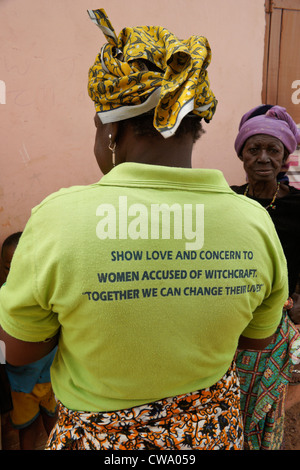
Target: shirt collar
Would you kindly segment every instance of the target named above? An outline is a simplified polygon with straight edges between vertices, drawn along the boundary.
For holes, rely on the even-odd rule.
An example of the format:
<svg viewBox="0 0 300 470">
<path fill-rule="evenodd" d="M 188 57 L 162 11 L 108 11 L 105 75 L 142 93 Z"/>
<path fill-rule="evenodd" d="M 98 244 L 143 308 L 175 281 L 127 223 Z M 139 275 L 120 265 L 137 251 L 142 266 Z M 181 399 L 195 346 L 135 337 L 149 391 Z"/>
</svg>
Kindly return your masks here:
<svg viewBox="0 0 300 470">
<path fill-rule="evenodd" d="M 141 186 L 156 187 L 162 187 L 166 186 L 178 189 L 215 191 L 220 192 L 232 192 L 223 174 L 220 170 L 213 169 L 181 168 L 146 164 L 142 163 L 126 162 L 116 166 L 110 172 L 103 176 L 99 183 L 101 185 L 124 186 L 132 186 L 137 187 Z"/>
</svg>

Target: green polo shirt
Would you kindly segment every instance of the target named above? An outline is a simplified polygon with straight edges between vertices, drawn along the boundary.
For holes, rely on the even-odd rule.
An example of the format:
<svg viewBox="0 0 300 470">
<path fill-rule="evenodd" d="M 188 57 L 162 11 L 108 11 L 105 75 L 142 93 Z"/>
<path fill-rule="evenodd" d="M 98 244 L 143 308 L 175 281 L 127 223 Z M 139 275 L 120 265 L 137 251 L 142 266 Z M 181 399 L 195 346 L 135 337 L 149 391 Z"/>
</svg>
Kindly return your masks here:
<svg viewBox="0 0 300 470">
<path fill-rule="evenodd" d="M 47 198 L 33 210 L 15 253 L 7 283 L 0 291 L 0 324 L 10 335 L 25 341 L 41 341 L 53 335 L 61 328 L 59 346 L 51 371 L 52 384 L 57 397 L 67 408 L 86 411 L 98 411 L 122 409 L 211 386 L 221 378 L 230 366 L 241 334 L 253 338 L 265 338 L 274 333 L 280 321 L 283 304 L 288 295 L 286 265 L 282 249 L 269 215 L 259 204 L 232 191 L 219 170 L 173 168 L 131 163 L 125 163 L 116 167 L 97 184 L 60 190 Z"/>
</svg>

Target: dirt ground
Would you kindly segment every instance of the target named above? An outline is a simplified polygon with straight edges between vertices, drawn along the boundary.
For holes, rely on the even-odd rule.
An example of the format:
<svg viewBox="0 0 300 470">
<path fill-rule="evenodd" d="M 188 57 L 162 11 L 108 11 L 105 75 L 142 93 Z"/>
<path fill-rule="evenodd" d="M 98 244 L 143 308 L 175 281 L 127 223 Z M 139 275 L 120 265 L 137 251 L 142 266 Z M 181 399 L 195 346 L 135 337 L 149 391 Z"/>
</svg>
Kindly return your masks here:
<svg viewBox="0 0 300 470">
<path fill-rule="evenodd" d="M 284 446 L 284 450 L 300 450 L 300 403 L 296 404 L 286 412 L 285 429 Z"/>
<path fill-rule="evenodd" d="M 13 428 L 10 423 L 9 415 L 7 414 L 2 417 L 1 427 L 2 435 L 2 450 L 20 450 L 19 443 L 18 431 Z M 39 419 L 39 430 L 37 438 L 36 446 L 35 450 L 43 450 L 47 441 L 47 436 L 45 431 L 43 427 L 41 419 Z"/>
</svg>

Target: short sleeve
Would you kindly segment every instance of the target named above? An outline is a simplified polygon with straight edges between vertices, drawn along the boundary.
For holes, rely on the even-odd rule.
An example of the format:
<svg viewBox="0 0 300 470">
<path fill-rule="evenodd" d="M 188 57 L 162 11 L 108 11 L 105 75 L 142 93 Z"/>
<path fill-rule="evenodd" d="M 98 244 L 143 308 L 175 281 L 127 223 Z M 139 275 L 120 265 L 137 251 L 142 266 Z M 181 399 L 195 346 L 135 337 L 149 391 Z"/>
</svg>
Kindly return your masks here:
<svg viewBox="0 0 300 470">
<path fill-rule="evenodd" d="M 36 342 L 42 341 L 55 335 L 59 328 L 59 324 L 57 314 L 51 310 L 51 306 L 41 301 L 37 288 L 35 257 L 34 247 L 38 241 L 35 236 L 34 229 L 34 224 L 31 216 L 20 239 L 12 260 L 11 267 L 6 283 L 0 288 L 0 325 L 9 335 L 23 341 Z"/>
<path fill-rule="evenodd" d="M 270 227 L 268 227 L 268 235 L 266 245 L 266 251 L 271 262 L 263 264 L 264 272 L 264 276 L 272 280 L 270 287 L 265 296 L 261 304 L 254 310 L 252 320 L 241 335 L 254 339 L 262 339 L 274 334 L 282 318 L 284 304 L 288 297 L 288 279 L 287 262 L 279 239 L 273 224 L 270 218 Z"/>
</svg>

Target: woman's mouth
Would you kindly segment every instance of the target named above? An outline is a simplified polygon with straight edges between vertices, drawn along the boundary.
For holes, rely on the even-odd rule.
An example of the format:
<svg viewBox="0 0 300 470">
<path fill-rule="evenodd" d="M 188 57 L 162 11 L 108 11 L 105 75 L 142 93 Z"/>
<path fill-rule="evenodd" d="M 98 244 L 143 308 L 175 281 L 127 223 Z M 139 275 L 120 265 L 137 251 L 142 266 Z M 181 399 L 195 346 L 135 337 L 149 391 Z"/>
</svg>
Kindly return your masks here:
<svg viewBox="0 0 300 470">
<path fill-rule="evenodd" d="M 268 168 L 269 169 L 265 168 L 267 169 L 258 169 L 256 170 L 256 174 L 263 176 L 272 174 L 272 169 Z"/>
</svg>

